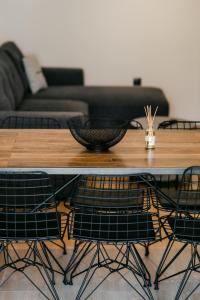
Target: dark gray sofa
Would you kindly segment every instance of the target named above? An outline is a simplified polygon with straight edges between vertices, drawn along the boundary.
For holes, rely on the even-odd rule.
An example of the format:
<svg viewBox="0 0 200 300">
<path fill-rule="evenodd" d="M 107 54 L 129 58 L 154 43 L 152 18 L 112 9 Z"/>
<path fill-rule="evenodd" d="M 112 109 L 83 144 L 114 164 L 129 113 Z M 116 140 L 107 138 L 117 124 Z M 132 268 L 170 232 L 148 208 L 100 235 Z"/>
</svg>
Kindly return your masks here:
<svg viewBox="0 0 200 300">
<path fill-rule="evenodd" d="M 144 115 L 144 106 L 151 104 L 154 109 L 158 104 L 159 108 L 158 114 L 162 116 L 168 115 L 169 111 L 169 106 L 167 101 L 161 89 L 154 88 L 140 87 L 114 87 L 92 86 L 50 86 L 46 89 L 41 91 L 35 95 L 27 95 L 27 105 L 25 101 L 20 108 L 26 110 L 28 104 L 34 105 L 37 100 L 38 106 L 41 99 L 78 99 L 86 102 L 89 106 L 89 112 L 92 117 L 104 117 L 113 118 L 111 117 L 121 118 L 125 120 L 130 120 Z M 41 101 L 41 106 L 43 106 L 43 103 Z"/>
<path fill-rule="evenodd" d="M 42 68 L 47 81 L 48 87 L 35 94 L 31 94 L 28 85 L 28 81 L 24 70 L 22 61 L 23 55 L 19 48 L 12 42 L 7 42 L 0 47 L 0 116 L 3 111 L 9 111 L 8 114 L 15 111 L 21 114 L 30 114 L 30 112 L 41 112 L 48 115 L 48 112 L 59 114 L 58 112 L 62 112 L 62 116 L 67 111 L 66 118 L 70 117 L 79 113 L 85 114 L 89 113 L 93 117 L 111 117 L 122 118 L 126 120 L 130 120 L 144 115 L 144 105 L 150 104 L 154 107 L 159 105 L 159 115 L 168 115 L 169 109 L 168 101 L 161 89 L 149 87 L 114 87 L 92 86 L 84 86 L 84 74 L 82 69 L 54 68 Z"/>
<path fill-rule="evenodd" d="M 29 100 L 30 92 L 27 79 L 23 68 L 22 59 L 23 56 L 14 43 L 9 42 L 0 47 L 0 119 L 10 116 L 35 117 L 50 117 L 58 120 L 62 127 L 66 127 L 69 119 L 70 118 L 75 116 L 88 114 L 88 104 L 82 101 L 76 100 L 52 98 L 50 99 L 46 98 L 34 101 L 34 104 L 32 99 Z M 65 75 L 71 79 L 70 84 L 76 81 L 76 76 L 79 77 L 79 70 L 72 70 L 64 69 Z M 48 75 L 51 81 L 52 80 L 51 75 L 52 70 L 50 69 Z M 72 78 L 68 75 L 66 74 L 72 74 Z M 55 84 L 56 80 L 57 77 L 55 75 Z"/>
</svg>

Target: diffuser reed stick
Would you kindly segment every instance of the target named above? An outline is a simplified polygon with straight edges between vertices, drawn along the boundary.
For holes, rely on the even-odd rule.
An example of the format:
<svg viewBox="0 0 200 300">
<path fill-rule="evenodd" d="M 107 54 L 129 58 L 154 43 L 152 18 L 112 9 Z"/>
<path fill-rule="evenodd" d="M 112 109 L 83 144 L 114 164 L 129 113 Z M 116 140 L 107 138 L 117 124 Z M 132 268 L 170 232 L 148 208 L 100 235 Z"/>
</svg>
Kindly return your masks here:
<svg viewBox="0 0 200 300">
<path fill-rule="evenodd" d="M 154 125 L 155 117 L 158 109 L 158 105 L 156 108 L 153 114 L 152 111 L 151 104 L 150 106 L 146 105 L 148 106 L 144 107 L 145 112 L 147 121 L 147 126 L 145 139 L 146 145 L 146 149 L 154 149 L 155 147 L 155 136 Z"/>
<path fill-rule="evenodd" d="M 158 108 L 158 106 L 157 106 L 153 115 L 152 114 L 151 104 L 149 107 L 148 105 L 145 107 L 144 108 L 147 120 L 147 128 L 152 129 L 153 129 L 154 122 L 155 118 Z"/>
</svg>

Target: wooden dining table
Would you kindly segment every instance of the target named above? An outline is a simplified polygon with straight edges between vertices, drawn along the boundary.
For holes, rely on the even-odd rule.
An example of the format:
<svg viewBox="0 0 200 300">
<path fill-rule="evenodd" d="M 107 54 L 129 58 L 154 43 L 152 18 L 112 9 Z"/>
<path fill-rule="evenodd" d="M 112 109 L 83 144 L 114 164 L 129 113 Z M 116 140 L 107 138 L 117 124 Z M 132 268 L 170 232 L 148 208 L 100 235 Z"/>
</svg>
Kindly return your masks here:
<svg viewBox="0 0 200 300">
<path fill-rule="evenodd" d="M 0 170 L 18 171 L 25 170 L 42 170 L 52 174 L 128 174 L 140 172 L 150 172 L 153 174 L 181 174 L 185 168 L 194 165 L 200 165 L 200 131 L 196 130 L 185 131 L 177 130 L 164 130 L 156 131 L 156 147 L 152 150 L 145 150 L 145 131 L 128 130 L 123 140 L 108 150 L 103 152 L 93 152 L 86 149 L 75 140 L 67 129 L 50 130 L 36 129 L 0 129 Z"/>
</svg>

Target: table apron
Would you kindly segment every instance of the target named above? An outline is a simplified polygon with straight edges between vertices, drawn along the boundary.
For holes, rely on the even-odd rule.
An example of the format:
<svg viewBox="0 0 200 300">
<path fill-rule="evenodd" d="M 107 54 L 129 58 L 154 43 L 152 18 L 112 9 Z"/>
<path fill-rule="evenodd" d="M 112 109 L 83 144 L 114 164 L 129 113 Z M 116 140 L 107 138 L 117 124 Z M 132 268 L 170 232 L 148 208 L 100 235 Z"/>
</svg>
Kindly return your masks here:
<svg viewBox="0 0 200 300">
<path fill-rule="evenodd" d="M 77 168 L 59 168 L 61 167 L 55 168 L 42 168 L 44 167 L 38 168 L 27 168 L 29 167 L 22 168 L 14 167 L 6 168 L 8 167 L 4 168 L 0 168 L 0 172 L 4 171 L 3 172 L 7 171 L 11 172 L 32 171 L 43 171 L 49 174 L 73 175 L 77 175 L 77 174 L 81 175 L 94 174 L 103 174 L 108 175 L 115 174 L 122 175 L 138 173 L 150 173 L 155 175 L 159 175 L 170 174 L 168 175 L 178 174 L 176 175 L 182 174 L 185 169 L 186 168 L 132 168 Z"/>
</svg>

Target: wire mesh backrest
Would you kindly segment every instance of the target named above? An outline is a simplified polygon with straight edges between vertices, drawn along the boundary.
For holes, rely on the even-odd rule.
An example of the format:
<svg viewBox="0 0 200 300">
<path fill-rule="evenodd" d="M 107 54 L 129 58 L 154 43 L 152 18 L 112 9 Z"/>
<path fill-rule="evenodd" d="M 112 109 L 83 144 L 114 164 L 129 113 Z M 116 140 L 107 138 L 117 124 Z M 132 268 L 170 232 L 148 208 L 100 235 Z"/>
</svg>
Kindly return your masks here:
<svg viewBox="0 0 200 300">
<path fill-rule="evenodd" d="M 174 120 L 170 120 L 168 121 L 164 121 L 159 124 L 158 129 L 166 129 L 183 130 L 196 130 L 196 129 L 200 130 L 200 121 L 188 121 Z"/>
<path fill-rule="evenodd" d="M 159 199 L 159 201 L 154 201 L 154 197 L 153 199 L 153 203 L 156 208 L 158 204 L 160 210 L 169 211 L 174 211 L 176 207 L 177 201 L 177 190 L 180 183 L 181 177 L 181 175 L 170 175 L 167 174 L 163 175 L 155 175 L 157 186 L 157 192 L 158 196 L 155 200 Z"/>
<path fill-rule="evenodd" d="M 176 207 L 175 215 L 168 218 L 168 223 L 169 223 L 176 238 L 187 242 L 194 243 L 200 243 L 200 166 L 195 167 L 191 167 L 185 170 L 184 174 L 183 174 L 182 178 L 178 192 L 177 206 Z"/>
<path fill-rule="evenodd" d="M 176 206 L 177 194 L 177 190 L 180 183 L 181 177 L 182 176 L 176 175 L 162 175 L 160 176 L 156 176 L 157 183 L 161 190 L 166 194 L 173 200 L 175 200 L 175 204 Z M 164 121 L 159 124 L 158 129 L 179 130 L 200 130 L 200 121 L 185 121 L 173 119 L 172 120 Z M 170 203 L 163 198 L 161 200 L 161 204 L 162 204 L 160 208 L 162 209 L 162 207 L 165 209 L 173 210 L 174 204 Z"/>
<path fill-rule="evenodd" d="M 136 211 L 148 211 L 150 207 L 151 189 L 148 185 L 147 182 L 154 184 L 154 180 L 152 176 L 148 174 L 144 174 L 140 175 L 139 174 L 135 175 L 128 176 L 110 175 L 111 176 L 101 175 L 81 176 L 79 180 L 76 184 L 73 191 L 71 205 L 75 207 L 91 207 L 105 209 L 110 208 L 115 209 L 130 208 Z"/>
<path fill-rule="evenodd" d="M 198 218 L 200 215 L 200 166 L 194 166 L 185 170 L 184 174 L 183 174 L 182 178 L 178 192 L 177 209 L 179 211 L 186 211 L 190 213 L 196 214 Z"/>
<path fill-rule="evenodd" d="M 134 242 L 143 241 L 151 241 L 160 238 L 160 230 L 158 214 L 158 209 L 153 212 L 149 209 L 151 208 L 150 200 L 152 193 L 150 185 L 154 186 L 155 182 L 153 177 L 149 174 L 128 175 L 111 175 L 107 176 L 103 175 L 82 176 L 75 187 L 71 203 L 73 208 L 69 216 L 69 233 L 72 238 L 88 240 L 96 240 L 110 242 L 118 242 L 130 241 Z"/>
<path fill-rule="evenodd" d="M 0 210 L 7 211 L 15 211 L 20 209 L 22 213 L 23 212 L 41 210 L 49 209 L 49 207 L 55 206 L 55 200 L 52 194 L 52 189 L 51 185 L 50 180 L 47 174 L 42 172 L 19 172 L 21 173 L 16 172 L 12 173 L 6 172 L 0 172 Z"/>
<path fill-rule="evenodd" d="M 42 117 L 34 117 L 14 116 L 9 116 L 2 120 L 1 124 L 0 125 L 1 128 L 10 129 L 60 129 L 61 127 L 60 123 L 55 119 L 54 118 Z"/>
<path fill-rule="evenodd" d="M 56 239 L 60 236 L 60 217 L 55 208 L 53 210 L 49 208 L 56 205 L 51 189 L 51 185 L 47 174 L 40 172 L 36 172 L 30 173 L 26 172 L 22 173 L 14 173 L 2 172 L 0 175 L 0 240 L 24 240 L 47 239 L 51 238 Z"/>
</svg>

